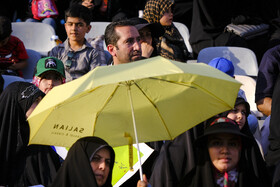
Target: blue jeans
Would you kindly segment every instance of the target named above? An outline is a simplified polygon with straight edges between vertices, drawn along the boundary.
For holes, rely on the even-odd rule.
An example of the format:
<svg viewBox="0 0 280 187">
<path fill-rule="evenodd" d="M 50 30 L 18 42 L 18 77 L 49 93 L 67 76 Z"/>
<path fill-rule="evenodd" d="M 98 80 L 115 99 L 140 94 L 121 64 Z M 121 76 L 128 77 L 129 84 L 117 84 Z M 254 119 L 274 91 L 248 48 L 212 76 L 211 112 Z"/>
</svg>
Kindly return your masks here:
<svg viewBox="0 0 280 187">
<path fill-rule="evenodd" d="M 55 31 L 56 29 L 56 23 L 54 18 L 45 18 L 41 21 L 31 18 L 29 18 L 24 22 L 41 22 L 49 25 L 53 27 L 54 29 Z"/>
</svg>

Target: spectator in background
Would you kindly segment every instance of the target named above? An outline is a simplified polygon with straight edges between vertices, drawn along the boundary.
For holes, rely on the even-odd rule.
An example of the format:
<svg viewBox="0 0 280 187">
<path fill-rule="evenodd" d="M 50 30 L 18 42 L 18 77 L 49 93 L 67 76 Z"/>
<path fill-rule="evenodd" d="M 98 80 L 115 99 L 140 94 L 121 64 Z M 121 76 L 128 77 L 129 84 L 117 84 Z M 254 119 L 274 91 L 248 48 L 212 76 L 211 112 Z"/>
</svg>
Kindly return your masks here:
<svg viewBox="0 0 280 187">
<path fill-rule="evenodd" d="M 193 9 L 193 0 L 174 0 L 174 17 L 173 21 L 182 23 L 187 27 L 190 32 L 191 29 L 191 25 Z"/>
<path fill-rule="evenodd" d="M 65 75 L 64 66 L 63 62 L 56 58 L 52 57 L 44 57 L 46 58 L 41 58 L 37 63 L 32 82 L 34 84 L 43 92 L 46 94 L 54 87 L 62 84 L 65 83 Z"/>
<path fill-rule="evenodd" d="M 6 17 L 0 17 L 0 70 L 1 74 L 12 75 L 16 75 L 21 77 L 23 76 L 21 70 L 27 66 L 27 62 L 28 56 L 26 50 L 22 41 L 16 37 L 11 35 L 12 31 L 11 21 Z"/>
<path fill-rule="evenodd" d="M 30 1 L 29 6 L 29 13 L 27 16 L 29 17 L 24 21 L 27 22 L 41 22 L 49 25 L 53 27 L 53 28 L 55 31 L 57 27 L 56 22 L 56 18 L 57 18 L 59 14 L 58 10 L 56 6 L 56 1 L 54 0 L 50 0 L 46 1 Z"/>
<path fill-rule="evenodd" d="M 143 10 L 145 5 L 146 0 L 136 0 L 132 1 L 128 0 L 72 0 L 70 6 L 77 3 L 87 7 L 91 10 L 92 14 L 92 18 L 91 21 L 103 21 L 105 22 L 118 21 L 134 17 L 138 17 L 138 14 L 139 10 Z"/>
<path fill-rule="evenodd" d="M 225 58 L 221 57 L 218 57 L 213 59 L 207 64 L 225 73 L 234 78 L 234 67 L 231 61 Z M 258 121 L 256 117 L 257 116 L 251 115 L 253 114 L 248 113 L 248 118 L 250 118 L 250 121 L 248 122 L 250 129 L 253 135 L 258 125 Z M 241 88 L 238 93 L 238 97 L 242 97 L 246 102 L 249 106 L 249 102 L 248 104 L 247 101 L 245 93 Z"/>
<path fill-rule="evenodd" d="M 0 16 L 2 16 L 6 17 L 12 21 L 13 22 L 17 20 L 18 19 L 24 20 L 26 16 L 26 11 L 27 13 L 28 9 L 29 0 L 10 0 L 8 1 L 0 1 Z"/>
<path fill-rule="evenodd" d="M 275 6 L 271 5 L 272 1 L 265 2 L 261 0 L 243 0 L 225 1 L 215 0 L 211 1 L 205 0 L 193 0 L 193 11 L 192 22 L 189 41 L 192 46 L 194 57 L 197 57 L 198 54 L 203 48 L 215 46 L 232 46 L 245 47 L 249 48 L 254 51 L 257 57 L 258 62 L 259 64 L 263 54 L 266 50 L 268 45 L 269 37 L 269 32 L 266 33 L 248 40 L 230 32 L 225 32 L 225 28 L 228 24 L 232 23 L 236 25 L 240 24 L 257 25 L 263 23 L 269 24 L 269 21 L 276 16 Z"/>
<path fill-rule="evenodd" d="M 106 27 L 105 34 L 105 42 L 107 46 L 107 49 L 112 56 L 113 60 L 112 64 L 115 65 L 132 62 L 132 61 L 136 61 L 142 59 L 141 42 L 140 44 L 141 39 L 137 29 L 136 28 L 130 21 L 125 20 L 125 21 L 112 22 Z"/>
<path fill-rule="evenodd" d="M 164 27 L 165 31 L 164 35 L 158 38 L 156 42 L 157 50 L 158 55 L 174 60 L 185 62 L 189 59 L 189 53 L 182 37 L 177 28 L 174 26 L 173 21 L 173 2 L 170 0 L 149 0 L 146 4 L 145 6 L 143 18 L 146 20 L 150 23 L 159 23 Z"/>
<path fill-rule="evenodd" d="M 257 79 L 256 83 L 255 100 L 258 110 L 264 114 L 264 115 L 269 116 L 271 113 L 272 93 L 273 95 L 274 88 L 280 69 L 280 45 L 278 45 L 266 51 L 263 57 L 259 67 Z"/>
<path fill-rule="evenodd" d="M 140 35 L 141 41 L 142 56 L 146 58 L 157 56 L 155 38 L 158 38 L 164 34 L 164 28 L 158 23 L 148 23 L 145 19 L 134 17 L 136 18 L 131 18 L 129 19 L 137 29 Z"/>
<path fill-rule="evenodd" d="M 92 13 L 92 17 L 91 22 L 100 21 L 104 21 L 104 22 L 108 21 L 107 10 L 107 6 L 108 0 L 72 0 L 70 4 L 71 7 L 74 4 L 80 4 L 88 8 L 89 8 Z"/>
<path fill-rule="evenodd" d="M 67 10 L 66 14 L 66 18 L 65 29 L 67 33 L 68 38 L 64 43 L 59 45 L 55 47 L 50 51 L 49 56 L 56 57 L 64 63 L 66 79 L 66 82 L 79 78 L 93 69 L 97 66 L 102 65 L 101 63 L 100 56 L 97 50 L 90 45 L 85 38 L 85 34 L 89 32 L 91 28 L 90 21 L 91 17 L 91 13 L 88 8 L 81 5 L 73 5 Z"/>
</svg>

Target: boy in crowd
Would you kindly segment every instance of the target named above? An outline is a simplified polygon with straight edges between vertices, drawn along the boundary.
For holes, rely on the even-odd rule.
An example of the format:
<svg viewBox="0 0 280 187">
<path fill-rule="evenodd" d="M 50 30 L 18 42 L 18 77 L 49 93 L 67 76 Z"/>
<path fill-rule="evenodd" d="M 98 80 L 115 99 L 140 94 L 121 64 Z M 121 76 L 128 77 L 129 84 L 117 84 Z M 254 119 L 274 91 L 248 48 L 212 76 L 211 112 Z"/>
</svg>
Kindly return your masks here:
<svg viewBox="0 0 280 187">
<path fill-rule="evenodd" d="M 12 75 L 23 76 L 21 70 L 27 66 L 27 63 L 28 55 L 22 41 L 16 37 L 11 35 L 12 31 L 12 27 L 11 22 L 8 18 L 1 16 L 0 17 L 0 73 L 3 74 Z"/>
<path fill-rule="evenodd" d="M 87 73 L 96 67 L 102 65 L 100 57 L 98 50 L 94 49 L 85 39 L 85 34 L 89 32 L 91 28 L 90 22 L 91 18 L 91 13 L 89 9 L 81 5 L 76 4 L 72 6 L 66 11 L 65 18 L 66 24 L 65 22 L 65 27 L 67 35 L 67 39 L 61 44 L 55 47 L 51 50 L 49 55 L 57 58 L 61 60 L 64 64 L 65 69 L 66 81 L 67 82 L 71 81 L 80 77 Z"/>
<path fill-rule="evenodd" d="M 63 62 L 56 58 L 52 57 L 44 57 L 46 58 L 41 58 L 37 63 L 32 83 L 36 85 L 40 90 L 46 94 L 54 87 L 62 84 L 65 83 L 65 74 Z"/>
</svg>

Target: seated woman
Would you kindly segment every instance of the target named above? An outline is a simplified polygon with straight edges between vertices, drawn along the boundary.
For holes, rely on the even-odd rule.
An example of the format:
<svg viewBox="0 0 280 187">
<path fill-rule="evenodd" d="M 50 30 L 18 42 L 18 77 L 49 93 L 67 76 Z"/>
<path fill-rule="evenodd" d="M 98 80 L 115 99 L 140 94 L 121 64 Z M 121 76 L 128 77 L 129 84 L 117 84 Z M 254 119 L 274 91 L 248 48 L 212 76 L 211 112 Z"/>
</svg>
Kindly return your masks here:
<svg viewBox="0 0 280 187">
<path fill-rule="evenodd" d="M 143 18 L 149 22 L 150 23 L 159 23 L 163 26 L 165 31 L 164 35 L 158 38 L 157 39 L 156 43 L 157 49 L 157 55 L 158 55 L 174 60 L 185 62 L 189 59 L 190 54 L 189 53 L 182 37 L 177 28 L 174 26 L 173 21 L 173 15 L 172 10 L 173 2 L 169 0 L 151 0 L 147 2 L 145 6 Z"/>
<path fill-rule="evenodd" d="M 59 170 L 55 179 L 52 186 L 63 187 L 67 187 L 76 186 L 85 187 L 89 186 L 94 187 L 102 187 L 111 186 L 112 174 L 113 167 L 115 158 L 115 154 L 113 149 L 105 141 L 100 138 L 96 137 L 85 137 L 80 139 L 74 143 L 70 149 L 64 162 L 62 166 Z"/>
<path fill-rule="evenodd" d="M 78 140 L 72 145 L 62 166 L 59 170 L 55 179 L 53 183 L 52 187 L 77 187 L 75 186 L 84 187 L 111 187 L 112 173 L 113 168 L 115 159 L 115 154 L 113 148 L 106 142 L 102 139 L 97 137 L 83 137 Z M 139 182 L 138 187 L 142 186 L 146 186 L 146 182 Z"/>
<path fill-rule="evenodd" d="M 252 166 L 248 162 L 248 155 L 246 155 L 246 149 L 252 145 L 252 138 L 240 132 L 240 130 L 236 122 L 228 118 L 221 117 L 210 120 L 205 129 L 203 135 L 196 140 L 195 144 L 197 148 L 197 158 L 196 167 L 193 169 L 184 177 L 179 186 L 190 186 L 194 187 L 205 186 L 244 186 L 270 186 L 269 181 L 265 181 L 262 176 L 258 177 L 254 174 Z"/>
<path fill-rule="evenodd" d="M 7 86 L 0 96 L 0 186 L 27 186 L 40 185 L 48 186 L 53 180 L 60 165 L 60 159 L 59 157 L 50 146 L 38 145 L 28 145 L 29 135 L 29 126 L 27 120 L 26 120 L 41 100 L 46 95 L 33 84 L 25 82 L 13 82 Z"/>
</svg>

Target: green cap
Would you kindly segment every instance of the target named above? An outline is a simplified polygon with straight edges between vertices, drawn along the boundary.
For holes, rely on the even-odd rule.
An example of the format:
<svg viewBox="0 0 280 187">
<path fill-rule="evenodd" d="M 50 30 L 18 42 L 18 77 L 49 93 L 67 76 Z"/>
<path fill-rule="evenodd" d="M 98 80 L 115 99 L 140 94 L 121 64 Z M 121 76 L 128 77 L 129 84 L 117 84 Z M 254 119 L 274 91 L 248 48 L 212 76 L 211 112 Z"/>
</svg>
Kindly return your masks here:
<svg viewBox="0 0 280 187">
<path fill-rule="evenodd" d="M 37 65 L 35 71 L 35 76 L 40 77 L 41 74 L 47 71 L 51 71 L 50 70 L 58 72 L 59 74 L 65 78 L 65 76 L 64 65 L 62 61 L 54 57 L 44 57 L 46 58 L 41 58 L 37 63 Z"/>
</svg>

